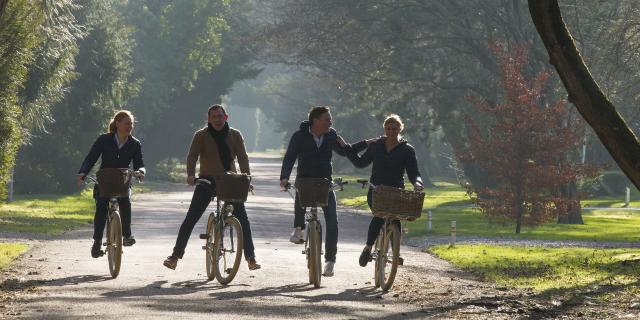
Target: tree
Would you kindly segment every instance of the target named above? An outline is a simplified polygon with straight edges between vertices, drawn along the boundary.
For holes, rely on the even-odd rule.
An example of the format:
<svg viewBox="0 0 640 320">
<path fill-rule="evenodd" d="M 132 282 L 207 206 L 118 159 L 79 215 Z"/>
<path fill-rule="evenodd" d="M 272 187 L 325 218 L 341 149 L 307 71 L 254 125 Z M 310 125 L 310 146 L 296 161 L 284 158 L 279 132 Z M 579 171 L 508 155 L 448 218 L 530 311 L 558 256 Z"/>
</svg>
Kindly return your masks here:
<svg viewBox="0 0 640 320">
<path fill-rule="evenodd" d="M 19 93 L 26 80 L 30 65 L 34 62 L 34 50 L 40 41 L 37 32 L 44 19 L 42 11 L 37 6 L 33 7 L 30 1 L 22 0 L 15 0 L 5 7 L 5 11 L 0 17 L 0 67 L 0 201 L 5 200 L 7 183 L 15 160 L 15 155 L 22 141 L 22 133 L 20 121 L 21 107 L 19 103 Z"/>
<path fill-rule="evenodd" d="M 46 132 L 36 132 L 28 145 L 22 148 L 16 168 L 16 190 L 20 192 L 46 192 L 50 193 L 69 192 L 78 190 L 72 178 L 75 171 L 93 142 L 99 134 L 105 132 L 107 121 L 117 109 L 122 109 L 136 93 L 139 81 L 133 77 L 132 54 L 133 42 L 131 29 L 120 15 L 117 9 L 124 2 L 120 0 L 82 0 L 76 2 L 82 6 L 75 14 L 79 23 L 87 31 L 87 35 L 78 43 L 77 65 L 75 69 L 76 76 L 64 98 L 52 106 L 51 111 L 54 122 L 45 125 Z M 41 154 L 47 154 L 47 160 L 43 161 Z"/>
<path fill-rule="evenodd" d="M 576 47 L 570 34 L 562 18 L 561 12 L 556 0 L 528 0 L 530 13 L 537 30 L 549 54 L 550 63 L 555 67 L 568 93 L 570 102 L 574 104 L 582 116 L 589 124 L 623 171 L 636 187 L 640 189 L 640 162 L 637 157 L 640 153 L 640 142 L 613 105 L 607 98 L 593 78 Z"/>
<path fill-rule="evenodd" d="M 499 45 L 495 47 L 501 70 L 501 83 L 504 89 L 504 102 L 493 105 L 479 98 L 470 98 L 472 103 L 490 125 L 483 131 L 476 120 L 468 116 L 469 129 L 469 148 L 459 156 L 464 160 L 477 164 L 483 169 L 490 173 L 496 182 L 496 186 L 480 188 L 471 184 L 470 189 L 476 195 L 472 199 L 487 216 L 514 221 L 516 226 L 515 233 L 520 234 L 522 224 L 534 226 L 565 214 L 570 207 L 579 206 L 579 200 L 563 197 L 559 189 L 585 176 L 590 176 L 596 173 L 594 169 L 586 165 L 571 162 L 569 156 L 576 148 L 581 139 L 580 122 L 576 119 L 565 121 L 568 117 L 569 111 L 564 100 L 560 100 L 549 106 L 545 106 L 545 86 L 550 75 L 545 72 L 538 73 L 532 80 L 527 79 L 523 70 L 527 62 L 526 50 L 522 48 L 505 53 Z"/>
</svg>

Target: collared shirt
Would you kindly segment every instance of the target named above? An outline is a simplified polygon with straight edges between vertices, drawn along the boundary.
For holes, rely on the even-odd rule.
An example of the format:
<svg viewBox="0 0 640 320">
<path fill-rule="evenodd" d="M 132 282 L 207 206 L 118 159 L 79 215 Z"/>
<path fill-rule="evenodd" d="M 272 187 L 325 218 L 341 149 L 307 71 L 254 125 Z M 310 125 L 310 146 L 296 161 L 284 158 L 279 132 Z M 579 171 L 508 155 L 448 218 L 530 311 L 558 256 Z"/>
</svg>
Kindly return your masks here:
<svg viewBox="0 0 640 320">
<path fill-rule="evenodd" d="M 324 134 L 319 137 L 316 137 L 314 133 L 311 131 L 311 127 L 309 127 L 309 132 L 312 136 L 315 142 L 317 147 L 320 148 L 324 139 Z"/>
<path fill-rule="evenodd" d="M 114 134 L 114 138 L 118 147 L 118 149 L 122 149 L 122 148 L 126 143 L 128 140 L 128 135 L 123 142 L 120 142 L 117 134 Z"/>
</svg>

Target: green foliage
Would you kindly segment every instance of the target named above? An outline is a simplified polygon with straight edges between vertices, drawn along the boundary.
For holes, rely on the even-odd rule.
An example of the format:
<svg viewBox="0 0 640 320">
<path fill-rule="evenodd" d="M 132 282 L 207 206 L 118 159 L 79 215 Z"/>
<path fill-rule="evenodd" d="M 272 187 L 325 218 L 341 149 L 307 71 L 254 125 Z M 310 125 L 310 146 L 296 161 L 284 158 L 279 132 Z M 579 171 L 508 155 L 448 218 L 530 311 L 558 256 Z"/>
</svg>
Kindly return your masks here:
<svg viewBox="0 0 640 320">
<path fill-rule="evenodd" d="M 501 286 L 525 288 L 532 288 L 537 291 L 555 291 L 559 289 L 578 289 L 594 285 L 622 285 L 637 282 L 637 275 L 640 270 L 640 249 L 603 249 L 581 248 L 552 248 L 497 246 L 482 245 L 457 245 L 453 247 L 445 246 L 432 247 L 429 251 L 444 259 L 448 260 L 465 270 L 479 274 L 487 280 L 496 282 Z"/>
<path fill-rule="evenodd" d="M 20 95 L 22 110 L 21 121 L 26 140 L 30 137 L 31 131 L 35 130 L 44 131 L 45 125 L 53 120 L 51 116 L 51 106 L 61 100 L 64 96 L 67 84 L 74 78 L 75 58 L 78 51 L 77 41 L 85 35 L 84 30 L 77 21 L 73 13 L 80 8 L 71 0 L 40 0 L 39 5 L 45 17 L 37 32 L 40 42 L 34 50 L 35 61 L 30 67 L 25 85 Z"/>
<path fill-rule="evenodd" d="M 251 59 L 250 52 L 243 46 L 239 44 L 241 36 L 248 26 L 243 12 L 245 1 L 202 0 L 168 1 L 147 0 L 143 1 L 129 1 L 122 11 L 130 25 L 134 26 L 137 45 L 134 52 L 135 74 L 144 78 L 138 97 L 131 101 L 132 108 L 140 120 L 139 132 L 144 143 L 145 161 L 152 170 L 158 161 L 168 158 L 183 158 L 194 131 L 203 127 L 206 122 L 206 110 L 211 104 L 221 102 L 221 96 L 227 93 L 235 81 L 256 76 L 257 70 L 246 65 Z M 170 127 L 172 134 L 165 134 Z"/>
<path fill-rule="evenodd" d="M 33 63 L 34 55 L 33 50 L 38 44 L 39 38 L 37 34 L 37 29 L 44 19 L 41 11 L 33 8 L 30 1 L 22 0 L 16 0 L 10 2 L 5 11 L 0 18 L 0 49 L 0 80 L 0 202 L 6 198 L 6 187 L 15 159 L 15 155 L 22 141 L 20 122 L 21 109 L 18 103 L 19 99 L 18 95 L 28 74 L 29 66 Z"/>
<path fill-rule="evenodd" d="M 36 134 L 30 144 L 21 150 L 16 171 L 16 189 L 21 192 L 46 193 L 72 192 L 76 189 L 73 176 L 98 134 L 105 132 L 107 123 L 115 111 L 124 107 L 137 90 L 138 84 L 132 77 L 132 48 L 134 44 L 131 36 L 132 30 L 124 22 L 116 10 L 123 2 L 119 0 L 106 1 L 82 0 L 81 9 L 76 12 L 77 19 L 86 29 L 87 34 L 79 43 L 79 50 L 76 60 L 76 77 L 65 97 L 53 106 L 52 113 L 55 122 L 46 127 L 48 132 Z M 42 153 L 47 155 L 46 162 L 41 158 Z"/>
</svg>

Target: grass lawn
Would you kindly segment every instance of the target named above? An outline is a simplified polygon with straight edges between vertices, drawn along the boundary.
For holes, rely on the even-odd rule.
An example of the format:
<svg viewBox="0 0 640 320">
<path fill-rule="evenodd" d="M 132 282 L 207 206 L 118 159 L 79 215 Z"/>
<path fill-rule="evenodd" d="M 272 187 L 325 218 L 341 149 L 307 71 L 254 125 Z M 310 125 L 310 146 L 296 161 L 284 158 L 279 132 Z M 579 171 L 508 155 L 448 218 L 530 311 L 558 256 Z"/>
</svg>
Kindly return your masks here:
<svg viewBox="0 0 640 320">
<path fill-rule="evenodd" d="M 44 194 L 15 196 L 15 202 L 0 204 L 0 232 L 14 232 L 39 233 L 53 235 L 58 235 L 77 226 L 91 223 L 95 212 L 95 205 L 92 195 L 92 188 L 89 188 L 80 193 L 72 195 L 52 195 Z M 134 193 L 150 192 L 158 182 L 151 182 L 144 184 L 135 184 L 133 188 Z"/>
<path fill-rule="evenodd" d="M 0 270 L 1 270 L 10 264 L 14 259 L 27 250 L 28 246 L 29 245 L 17 243 L 0 243 Z"/>
<path fill-rule="evenodd" d="M 56 195 L 42 195 L 18 196 L 14 202 L 0 205 L 0 233 L 5 232 L 15 232 L 40 233 L 56 235 L 79 225 L 91 223 L 95 207 L 90 191 L 86 191 L 80 194 L 64 196 Z"/>
<path fill-rule="evenodd" d="M 431 247 L 429 251 L 441 258 L 448 260 L 463 269 L 480 275 L 486 280 L 493 281 L 500 285 L 508 287 L 532 288 L 538 292 L 568 289 L 578 289 L 582 287 L 594 285 L 621 285 L 637 282 L 640 271 L 640 249 L 602 249 L 580 248 L 547 248 L 478 245 L 458 245 L 454 247 L 444 246 Z"/>
<path fill-rule="evenodd" d="M 533 228 L 523 226 L 520 235 L 515 235 L 515 224 L 499 221 L 492 221 L 482 215 L 479 210 L 469 207 L 470 202 L 463 188 L 454 184 L 443 182 L 436 182 L 437 188 L 426 189 L 423 214 L 421 218 L 415 221 L 406 223 L 410 237 L 435 235 L 436 236 L 446 236 L 450 234 L 451 221 L 457 221 L 457 236 L 477 236 L 484 237 L 542 239 L 549 240 L 568 240 L 630 242 L 640 241 L 640 234 L 637 230 L 640 223 L 640 211 L 606 210 L 583 210 L 584 225 L 560 225 L 553 222 Z M 354 185 L 348 185 L 344 191 L 338 193 L 338 199 L 341 205 L 358 206 L 367 210 L 366 199 L 366 190 Z M 623 203 L 623 199 L 609 198 L 586 199 L 581 204 L 596 207 L 619 208 Z M 427 210 L 432 210 L 432 232 L 427 232 Z M 640 201 L 630 203 L 630 207 L 640 207 Z M 346 179 L 354 181 L 359 177 L 342 176 Z"/>
</svg>

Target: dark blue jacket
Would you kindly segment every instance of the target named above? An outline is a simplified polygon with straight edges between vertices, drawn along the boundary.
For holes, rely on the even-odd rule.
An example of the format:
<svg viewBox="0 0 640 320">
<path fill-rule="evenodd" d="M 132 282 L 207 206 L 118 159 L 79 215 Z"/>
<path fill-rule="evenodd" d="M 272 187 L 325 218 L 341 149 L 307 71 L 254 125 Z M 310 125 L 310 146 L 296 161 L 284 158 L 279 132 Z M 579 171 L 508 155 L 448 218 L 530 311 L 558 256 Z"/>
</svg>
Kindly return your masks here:
<svg viewBox="0 0 640 320">
<path fill-rule="evenodd" d="M 415 184 L 420 174 L 417 164 L 417 160 L 414 148 L 404 140 L 399 141 L 401 142 L 388 153 L 385 146 L 385 137 L 381 137 L 369 146 L 362 156 L 358 156 L 357 152 L 367 146 L 365 141 L 358 142 L 348 149 L 347 156 L 354 165 L 359 168 L 363 168 L 373 163 L 370 180 L 373 185 L 385 185 L 400 188 L 404 188 L 404 179 L 405 169 L 410 181 Z"/>
<path fill-rule="evenodd" d="M 293 167 L 297 159 L 298 162 L 297 171 L 297 177 L 312 178 L 326 178 L 331 179 L 332 173 L 332 152 L 334 151 L 340 155 L 346 156 L 346 149 L 340 146 L 337 140 L 337 132 L 332 128 L 324 137 L 321 146 L 318 148 L 312 135 L 309 131 L 309 121 L 303 121 L 298 130 L 292 136 L 282 163 L 280 179 L 289 179 Z"/>
<path fill-rule="evenodd" d="M 133 161 L 133 169 L 137 170 L 144 167 L 142 150 L 140 141 L 130 135 L 127 141 L 121 149 L 119 149 L 115 140 L 115 133 L 107 133 L 99 136 L 94 143 L 79 169 L 78 173 L 88 174 L 95 164 L 97 160 L 101 157 L 101 162 L 100 169 L 105 168 L 128 168 Z"/>
</svg>

